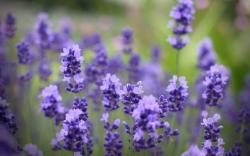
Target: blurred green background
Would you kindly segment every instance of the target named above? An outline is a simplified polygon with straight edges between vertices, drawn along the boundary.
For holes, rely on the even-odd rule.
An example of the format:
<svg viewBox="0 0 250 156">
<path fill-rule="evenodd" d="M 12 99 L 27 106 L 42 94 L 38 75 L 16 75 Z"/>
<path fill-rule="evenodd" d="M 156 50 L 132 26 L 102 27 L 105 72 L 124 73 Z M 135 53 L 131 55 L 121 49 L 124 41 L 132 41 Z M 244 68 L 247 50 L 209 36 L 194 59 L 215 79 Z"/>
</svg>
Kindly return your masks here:
<svg viewBox="0 0 250 156">
<path fill-rule="evenodd" d="M 2 20 L 6 12 L 11 11 L 17 16 L 17 35 L 12 42 L 15 43 L 20 41 L 22 37 L 29 29 L 33 29 L 36 17 L 39 12 L 48 12 L 54 29 L 59 25 L 58 21 L 66 17 L 72 21 L 73 27 L 73 37 L 75 41 L 79 41 L 82 36 L 95 32 L 99 32 L 102 36 L 104 41 L 107 45 L 109 54 L 112 55 L 116 52 L 116 44 L 115 40 L 125 26 L 131 26 L 134 31 L 135 51 L 141 54 L 144 60 L 149 59 L 150 55 L 150 47 L 156 44 L 161 46 L 162 50 L 162 55 L 161 59 L 163 68 L 173 73 L 175 69 L 175 50 L 165 41 L 171 32 L 167 25 L 169 18 L 169 12 L 171 8 L 177 2 L 174 0 L 67 0 L 17 0 L 15 1 L 0 1 L 0 16 Z M 180 64 L 180 73 L 187 77 L 189 84 L 193 84 L 199 72 L 196 67 L 196 63 L 197 45 L 203 38 L 208 36 L 212 39 L 219 63 L 223 64 L 231 70 L 232 78 L 231 84 L 232 92 L 237 94 L 243 84 L 244 76 L 250 72 L 250 0 L 195 0 L 196 14 L 193 24 L 193 31 L 190 35 L 190 43 L 181 51 Z M 52 121 L 44 117 L 42 113 L 38 110 L 39 105 L 36 98 L 39 93 L 39 87 L 47 85 L 41 82 L 36 76 L 32 81 L 32 85 L 28 90 L 27 97 L 21 105 L 28 105 L 28 107 L 22 107 L 21 116 L 25 119 L 30 118 L 30 122 L 23 121 L 22 127 L 23 137 L 19 134 L 22 144 L 30 142 L 38 144 L 43 151 L 45 155 L 51 155 L 51 151 L 49 147 L 49 143 L 54 134 L 47 133 L 49 125 L 52 125 Z M 37 131 L 41 132 L 42 136 L 33 136 L 32 131 Z M 16 55 L 15 44 L 9 53 Z M 58 66 L 54 66 L 53 70 L 58 72 Z M 61 155 L 59 151 L 56 155 Z M 40 125 L 46 125 L 48 126 L 38 126 Z"/>
</svg>

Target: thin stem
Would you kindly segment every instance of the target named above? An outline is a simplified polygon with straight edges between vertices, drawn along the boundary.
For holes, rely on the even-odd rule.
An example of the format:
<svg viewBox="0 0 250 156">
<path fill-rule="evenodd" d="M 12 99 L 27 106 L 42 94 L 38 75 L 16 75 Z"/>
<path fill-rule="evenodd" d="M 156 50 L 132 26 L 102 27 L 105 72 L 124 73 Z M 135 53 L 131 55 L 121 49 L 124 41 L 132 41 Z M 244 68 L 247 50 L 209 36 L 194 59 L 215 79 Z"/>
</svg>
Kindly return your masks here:
<svg viewBox="0 0 250 156">
<path fill-rule="evenodd" d="M 178 77 L 179 71 L 179 63 L 180 53 L 179 55 L 180 51 L 181 50 L 177 50 L 176 55 L 176 74 Z"/>
</svg>

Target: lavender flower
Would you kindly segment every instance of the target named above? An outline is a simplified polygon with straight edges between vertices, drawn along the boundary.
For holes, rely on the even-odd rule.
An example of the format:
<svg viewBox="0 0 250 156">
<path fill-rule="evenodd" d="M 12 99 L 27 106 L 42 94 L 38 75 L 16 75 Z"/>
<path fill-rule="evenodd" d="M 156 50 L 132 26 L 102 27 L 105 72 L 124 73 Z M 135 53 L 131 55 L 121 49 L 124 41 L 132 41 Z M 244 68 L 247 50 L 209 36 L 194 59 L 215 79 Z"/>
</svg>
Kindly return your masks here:
<svg viewBox="0 0 250 156">
<path fill-rule="evenodd" d="M 19 63 L 22 64 L 29 64 L 31 61 L 31 56 L 29 46 L 29 44 L 24 41 L 22 42 L 21 42 L 17 45 L 16 49 L 17 47 L 17 51 L 18 53 L 17 52 Z"/>
<path fill-rule="evenodd" d="M 221 118 L 219 114 L 215 114 L 211 117 L 208 117 L 208 113 L 206 112 L 202 112 L 203 120 L 201 124 L 204 128 L 204 138 L 205 140 L 203 146 L 203 153 L 204 151 L 205 155 L 209 155 L 220 156 L 224 154 L 224 147 L 223 149 L 224 142 L 222 138 L 220 136 L 220 131 L 222 127 L 223 126 L 219 125 L 219 122 Z"/>
<path fill-rule="evenodd" d="M 200 42 L 197 52 L 198 50 L 198 62 L 197 66 L 201 69 L 205 71 L 210 69 L 210 67 L 214 65 L 216 62 L 216 57 L 212 42 L 210 38 L 206 38 L 204 39 L 203 39 L 201 43 Z"/>
<path fill-rule="evenodd" d="M 123 47 L 123 52 L 126 53 L 130 53 L 134 50 L 132 49 L 133 37 L 133 30 L 131 28 L 127 27 L 128 28 L 124 28 L 122 31 L 121 36 Z"/>
<path fill-rule="evenodd" d="M 128 72 L 129 82 L 138 82 L 140 79 L 141 71 L 140 64 L 141 60 L 139 55 L 134 53 L 133 52 L 130 56 L 129 64 L 128 68 Z"/>
<path fill-rule="evenodd" d="M 121 93 L 121 85 L 122 85 L 120 81 L 115 75 L 107 74 L 103 80 L 102 85 L 100 88 L 102 90 L 103 94 L 103 103 L 105 110 L 106 111 L 110 111 L 115 110 L 119 108 L 119 105 L 118 105 Z"/>
<path fill-rule="evenodd" d="M 82 119 L 86 121 L 88 118 L 87 105 L 88 107 L 87 100 L 84 98 L 75 98 L 73 102 L 73 109 L 79 109 L 83 112 Z"/>
<path fill-rule="evenodd" d="M 171 36 L 168 40 L 172 47 L 178 49 L 178 50 L 181 49 L 187 44 L 188 40 L 187 36 L 183 37 L 183 35 L 187 35 L 185 34 L 192 32 L 191 23 L 194 17 L 193 16 L 193 15 L 195 11 L 193 7 L 193 3 L 192 0 L 179 0 L 177 5 L 171 9 L 170 16 L 174 19 L 169 22 L 169 24 L 170 28 L 174 29 L 172 30 L 175 36 Z"/>
<path fill-rule="evenodd" d="M 187 151 L 181 154 L 181 156 L 205 156 L 204 152 L 203 151 L 199 149 L 197 145 L 191 145 Z"/>
<path fill-rule="evenodd" d="M 241 156 L 242 151 L 241 147 L 242 149 L 242 145 L 239 143 L 235 143 L 233 147 L 230 151 L 226 152 L 224 156 Z"/>
<path fill-rule="evenodd" d="M 224 93 L 226 88 L 229 81 L 229 73 L 225 67 L 221 65 L 215 65 L 211 66 L 209 71 L 207 71 L 205 78 L 204 82 L 203 80 L 203 84 L 205 87 L 205 89 L 202 95 L 202 97 L 204 101 L 205 104 L 209 106 L 216 106 L 220 105 L 225 93 Z"/>
<path fill-rule="evenodd" d="M 188 96 L 188 88 L 187 83 L 185 79 L 185 77 L 178 77 L 174 75 L 172 79 L 169 81 L 169 85 L 168 85 L 166 90 L 167 92 L 167 106 L 169 110 L 169 111 L 174 112 L 182 111 L 183 110 L 185 106 L 185 102 Z"/>
<path fill-rule="evenodd" d="M 122 151 L 123 143 L 120 135 L 118 131 L 117 131 L 120 126 L 120 119 L 116 119 L 112 124 L 110 123 L 109 122 L 109 115 L 108 113 L 104 113 L 102 116 L 101 121 L 103 122 L 105 131 L 105 144 L 104 142 L 105 152 L 106 152 L 105 155 L 108 156 L 120 156 L 122 155 Z"/>
<path fill-rule="evenodd" d="M 64 114 L 65 116 L 66 111 L 62 106 L 61 102 L 62 98 L 58 90 L 57 86 L 53 85 L 49 85 L 49 86 L 44 88 L 41 93 L 40 96 L 42 99 L 41 104 L 41 108 L 44 113 L 46 117 L 53 118 L 55 119 L 56 124 L 59 124 L 64 118 Z"/>
<path fill-rule="evenodd" d="M 7 13 L 6 17 L 5 18 L 5 22 L 4 29 L 5 35 L 7 38 L 11 38 L 14 37 L 14 36 L 16 32 L 16 20 L 15 16 L 11 13 Z"/>
<path fill-rule="evenodd" d="M 138 151 L 142 149 L 152 148 L 163 140 L 164 136 L 167 137 L 178 135 L 178 131 L 174 130 L 171 129 L 169 124 L 168 122 L 160 121 L 158 116 L 161 111 L 161 110 L 158 103 L 157 104 L 156 98 L 151 95 L 149 96 L 143 96 L 138 105 L 134 110 L 132 114 L 133 119 L 135 124 L 134 123 L 133 132 L 133 144 L 136 150 Z M 164 133 L 159 133 L 157 130 L 160 129 L 164 129 Z"/>
<path fill-rule="evenodd" d="M 42 151 L 39 150 L 36 145 L 32 144 L 26 144 L 23 149 L 24 151 L 27 155 L 28 156 L 43 156 L 43 155 Z"/>
<path fill-rule="evenodd" d="M 161 50 L 159 46 L 153 46 L 151 49 L 151 58 L 152 62 L 157 63 L 159 63 Z"/>
<path fill-rule="evenodd" d="M 8 129 L 10 133 L 15 134 L 17 130 L 17 125 L 16 123 L 14 114 L 10 111 L 8 104 L 5 99 L 4 100 L 1 96 L 0 98 L 0 124 L 1 124 L 5 125 Z"/>
<path fill-rule="evenodd" d="M 91 155 L 92 151 L 92 139 L 90 135 L 90 126 L 84 115 L 86 113 L 79 109 L 72 109 L 70 110 L 69 110 L 64 121 L 63 122 L 63 126 L 61 130 L 57 134 L 56 138 L 52 140 L 52 144 L 55 150 L 56 149 L 63 149 L 76 152 L 80 152 L 82 156 L 83 155 L 87 155 L 87 156 Z"/>
<path fill-rule="evenodd" d="M 68 46 L 68 47 L 63 49 L 63 53 L 61 53 L 61 65 L 60 69 L 61 71 L 64 75 L 64 82 L 65 80 L 68 84 L 66 90 L 72 92 L 78 92 L 82 90 L 83 88 L 83 81 L 84 79 L 81 70 L 81 65 L 83 62 L 83 57 L 81 56 L 79 46 L 76 44 L 72 44 L 74 45 Z"/>
<path fill-rule="evenodd" d="M 49 61 L 48 61 L 44 58 L 40 60 L 38 69 L 39 73 L 39 75 L 40 79 L 44 81 L 48 81 L 50 75 L 52 74 L 52 70 L 50 69 L 50 65 Z"/>
<path fill-rule="evenodd" d="M 132 114 L 134 110 L 137 106 L 139 102 L 142 98 L 143 89 L 142 88 L 142 84 L 140 81 L 136 84 L 129 84 L 129 83 L 125 86 L 123 88 L 122 100 L 121 100 L 124 105 L 124 113 L 132 115 Z"/>
<path fill-rule="evenodd" d="M 48 15 L 45 13 L 40 13 L 37 18 L 36 24 L 35 27 L 35 41 L 38 47 L 42 49 L 45 49 L 50 47 L 50 43 L 52 40 L 50 25 Z"/>
</svg>

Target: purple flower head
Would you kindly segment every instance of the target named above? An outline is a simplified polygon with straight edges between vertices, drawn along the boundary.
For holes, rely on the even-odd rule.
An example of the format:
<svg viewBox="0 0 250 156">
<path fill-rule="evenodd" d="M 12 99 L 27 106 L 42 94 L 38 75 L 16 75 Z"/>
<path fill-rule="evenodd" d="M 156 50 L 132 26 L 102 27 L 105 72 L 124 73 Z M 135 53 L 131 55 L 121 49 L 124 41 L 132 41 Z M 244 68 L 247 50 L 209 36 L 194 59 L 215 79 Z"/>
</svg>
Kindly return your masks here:
<svg viewBox="0 0 250 156">
<path fill-rule="evenodd" d="M 171 27 L 175 36 L 169 38 L 169 42 L 172 46 L 174 48 L 178 49 L 182 49 L 187 43 L 187 39 L 183 38 L 183 35 L 187 35 L 186 34 L 191 32 L 192 30 L 191 23 L 194 17 L 193 16 L 195 11 L 193 7 L 193 3 L 192 0 L 179 0 L 177 5 L 173 7 L 170 13 L 170 17 L 174 18 L 169 22 L 170 29 Z"/>
<path fill-rule="evenodd" d="M 58 90 L 58 87 L 55 85 L 49 85 L 49 86 L 44 88 L 41 92 L 40 96 L 42 99 L 41 104 L 41 108 L 45 115 L 46 116 L 52 118 L 54 118 L 58 113 L 58 111 L 61 106 L 60 107 L 62 99 L 62 98 Z"/>
<path fill-rule="evenodd" d="M 134 53 L 132 54 L 131 55 L 129 62 L 128 70 L 129 78 L 129 82 L 138 82 L 140 80 L 141 72 L 142 72 L 140 66 L 141 60 L 140 55 Z"/>
<path fill-rule="evenodd" d="M 16 49 L 17 47 L 17 51 L 18 59 L 20 64 L 29 64 L 31 61 L 31 56 L 29 46 L 29 44 L 24 41 L 22 42 L 21 42 L 17 45 Z"/>
<path fill-rule="evenodd" d="M 187 151 L 181 154 L 181 156 L 205 156 L 205 153 L 201 150 L 199 149 L 197 145 L 191 145 Z"/>
<path fill-rule="evenodd" d="M 50 68 L 50 62 L 45 59 L 42 59 L 39 63 L 39 70 L 38 68 L 39 72 L 39 75 L 40 79 L 44 81 L 48 81 L 49 77 L 52 73 L 52 70 Z"/>
<path fill-rule="evenodd" d="M 153 46 L 151 49 L 151 58 L 152 62 L 159 63 L 161 52 L 161 50 L 159 46 Z"/>
<path fill-rule="evenodd" d="M 0 20 L 0 44 L 1 48 L 3 47 L 1 46 L 3 46 L 5 41 L 5 37 L 3 27 L 3 25 Z M 0 53 L 2 53 L 2 49 L 1 50 Z"/>
<path fill-rule="evenodd" d="M 241 143 L 237 143 L 239 142 L 235 143 L 231 150 L 225 153 L 225 156 L 241 156 L 242 154 L 242 147 Z"/>
<path fill-rule="evenodd" d="M 210 69 L 210 67 L 216 63 L 216 57 L 212 42 L 210 38 L 207 38 L 203 39 L 201 43 L 200 43 L 197 52 L 198 50 L 198 62 L 197 66 L 201 69 L 205 71 Z"/>
<path fill-rule="evenodd" d="M 76 44 L 72 44 L 74 45 L 71 45 L 66 48 L 64 48 L 62 53 L 61 54 L 61 65 L 60 69 L 61 71 L 64 75 L 64 82 L 65 80 L 68 84 L 68 86 L 66 89 L 67 91 L 74 92 L 78 92 L 82 90 L 83 88 L 83 80 L 84 80 L 81 69 L 81 65 L 83 62 L 83 58 L 81 55 L 79 46 Z"/>
<path fill-rule="evenodd" d="M 182 111 L 184 109 L 186 100 L 187 100 L 188 94 L 188 88 L 187 83 L 185 77 L 178 77 L 174 75 L 172 79 L 169 81 L 169 85 L 168 85 L 166 90 L 167 92 L 167 106 L 169 111 L 174 112 Z"/>
<path fill-rule="evenodd" d="M 105 155 L 110 156 L 120 156 L 122 155 L 122 151 L 123 143 L 120 135 L 118 131 L 118 130 L 120 126 L 120 119 L 115 119 L 112 124 L 111 122 L 110 124 L 109 119 L 109 113 L 107 112 L 102 114 L 101 121 L 103 122 L 105 131 L 105 140 L 104 144 L 105 150 Z"/>
<path fill-rule="evenodd" d="M 45 49 L 50 47 L 50 43 L 52 40 L 52 35 L 51 37 L 52 32 L 50 26 L 50 24 L 48 16 L 46 13 L 40 13 L 37 18 L 35 26 L 35 41 L 38 47 L 44 49 Z"/>
<path fill-rule="evenodd" d="M 103 79 L 102 84 L 100 88 L 102 90 L 103 94 L 103 104 L 105 108 L 106 111 L 110 111 L 115 110 L 119 108 L 119 105 L 118 105 L 121 93 L 121 85 L 122 85 L 120 81 L 115 75 L 107 74 Z"/>
<path fill-rule="evenodd" d="M 121 33 L 121 36 L 123 48 L 123 52 L 126 53 L 131 53 L 133 49 L 132 50 L 133 36 L 133 30 L 131 28 L 127 27 L 123 29 Z"/>
<path fill-rule="evenodd" d="M 99 45 L 101 46 L 96 46 L 95 50 L 95 57 L 91 62 L 86 68 L 85 72 L 87 81 L 92 82 L 93 82 L 98 86 L 100 86 L 102 83 L 102 79 L 107 73 L 108 57 L 106 51 L 106 47 L 103 45 Z"/>
<path fill-rule="evenodd" d="M 63 149 L 76 152 L 80 152 L 82 156 L 83 155 L 91 155 L 93 146 L 92 139 L 90 133 L 90 127 L 89 123 L 84 116 L 85 113 L 80 109 L 70 109 L 66 115 L 62 128 L 57 134 L 56 138 L 52 140 L 52 144 L 55 149 Z"/>
<path fill-rule="evenodd" d="M 160 143 L 163 140 L 164 136 L 167 137 L 178 135 L 178 131 L 176 130 L 172 130 L 168 122 L 161 121 L 159 117 L 160 115 L 161 109 L 155 97 L 151 95 L 149 96 L 143 96 L 138 105 L 134 110 L 132 114 L 132 116 L 134 121 L 133 132 L 133 144 L 136 150 L 145 149 L 155 147 L 156 143 Z M 125 123 L 125 127 L 128 135 L 129 134 L 131 133 L 129 129 L 130 129 L 128 125 L 126 124 Z M 158 129 L 164 129 L 163 133 L 158 132 Z"/>
<path fill-rule="evenodd" d="M 111 74 L 115 74 L 119 73 L 124 70 L 124 66 L 125 66 L 122 59 L 121 55 L 117 54 L 119 55 L 116 55 L 109 59 L 108 64 L 108 72 L 113 73 Z"/>
<path fill-rule="evenodd" d="M 209 71 L 207 71 L 203 84 L 205 87 L 205 89 L 202 95 L 202 97 L 204 101 L 205 104 L 209 106 L 216 106 L 220 105 L 224 97 L 226 87 L 227 87 L 229 80 L 229 72 L 224 66 L 215 64 L 217 65 L 215 65 L 211 66 Z"/>
<path fill-rule="evenodd" d="M 204 139 L 207 140 L 211 140 L 213 142 L 217 142 L 220 137 L 220 132 L 222 128 L 221 124 L 220 126 L 219 123 L 219 122 L 221 118 L 219 114 L 215 114 L 211 117 L 207 117 L 207 112 L 203 112 L 203 119 L 201 124 L 204 128 Z"/>
<path fill-rule="evenodd" d="M 73 108 L 76 109 L 80 109 L 83 113 L 83 120 L 87 120 L 88 118 L 87 106 L 88 106 L 87 100 L 84 98 L 75 98 L 73 102 Z"/>
<path fill-rule="evenodd" d="M 129 83 L 123 87 L 123 89 L 122 100 L 121 100 L 124 105 L 124 113 L 132 115 L 132 114 L 134 110 L 137 106 L 139 102 L 142 98 L 143 89 L 142 84 L 140 81 L 136 84 L 129 84 Z"/>
<path fill-rule="evenodd" d="M 0 98 L 0 124 L 1 124 L 5 125 L 8 129 L 10 133 L 15 134 L 17 130 L 17 126 L 16 121 L 14 114 L 10 111 L 7 101 L 1 97 Z"/>
<path fill-rule="evenodd" d="M 23 149 L 25 153 L 29 156 L 43 156 L 43 152 L 38 149 L 36 145 L 32 144 L 26 144 Z"/>
<path fill-rule="evenodd" d="M 15 16 L 11 13 L 7 13 L 5 18 L 5 22 L 4 29 L 5 35 L 7 38 L 11 38 L 14 37 L 14 36 L 16 32 L 16 20 Z"/>
<path fill-rule="evenodd" d="M 202 152 L 206 154 L 205 155 L 219 156 L 223 156 L 224 154 L 224 146 L 223 148 L 224 142 L 222 138 L 219 138 L 217 142 L 215 143 L 214 143 L 210 140 L 205 140 L 202 151 L 204 151 Z"/>
</svg>

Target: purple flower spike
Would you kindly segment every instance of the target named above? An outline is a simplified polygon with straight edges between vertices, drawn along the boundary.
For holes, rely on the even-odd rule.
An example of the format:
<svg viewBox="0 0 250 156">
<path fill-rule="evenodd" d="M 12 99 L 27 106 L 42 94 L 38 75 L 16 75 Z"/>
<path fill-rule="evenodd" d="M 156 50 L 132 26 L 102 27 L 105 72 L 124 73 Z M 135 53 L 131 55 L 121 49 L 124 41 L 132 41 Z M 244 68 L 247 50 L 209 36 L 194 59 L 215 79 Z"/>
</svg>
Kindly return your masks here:
<svg viewBox="0 0 250 156">
<path fill-rule="evenodd" d="M 25 153 L 29 156 L 43 156 L 43 152 L 39 150 L 37 146 L 33 144 L 26 144 L 23 149 Z"/>
<path fill-rule="evenodd" d="M 31 56 L 29 48 L 29 44 L 25 42 L 21 42 L 17 45 L 18 59 L 20 64 L 29 64 L 31 61 Z"/>
<path fill-rule="evenodd" d="M 198 50 L 198 62 L 197 66 L 201 69 L 205 71 L 210 69 L 210 67 L 216 63 L 216 58 L 215 51 L 214 51 L 212 42 L 210 38 L 205 38 L 199 45 L 197 52 Z"/>
<path fill-rule="evenodd" d="M 58 132 L 56 138 L 52 140 L 52 145 L 54 149 L 63 149 L 76 152 L 80 152 L 81 154 L 82 155 L 87 156 L 91 155 L 93 146 L 92 139 L 90 133 L 90 125 L 84 114 L 86 114 L 80 109 L 72 109 L 70 110 L 69 110 L 63 123 L 62 129 Z"/>
<path fill-rule="evenodd" d="M 128 27 L 123 29 L 121 34 L 123 47 L 123 52 L 126 53 L 130 53 L 134 50 L 132 49 L 133 37 L 133 30 L 130 28 Z"/>
<path fill-rule="evenodd" d="M 1 96 L 0 99 L 0 124 L 1 124 L 5 125 L 8 129 L 10 133 L 15 134 L 17 130 L 17 126 L 14 114 L 10 111 L 8 104 L 5 99 L 4 100 Z"/>
<path fill-rule="evenodd" d="M 211 106 L 216 106 L 220 105 L 224 97 L 226 87 L 227 87 L 229 80 L 229 72 L 224 66 L 215 64 L 217 65 L 215 65 L 211 66 L 210 70 L 206 73 L 205 79 L 203 82 L 204 87 L 205 85 L 205 89 L 202 95 L 202 97 L 206 105 Z"/>
<path fill-rule="evenodd" d="M 127 85 L 123 87 L 122 102 L 124 105 L 124 113 L 132 115 L 132 114 L 134 110 L 137 106 L 139 102 L 142 98 L 142 95 L 141 95 L 143 92 L 142 83 L 140 81 L 136 84 L 127 84 Z"/>
<path fill-rule="evenodd" d="M 36 24 L 35 27 L 35 41 L 38 47 L 44 49 L 49 48 L 50 46 L 50 44 L 52 40 L 52 35 L 51 37 L 52 32 L 50 28 L 50 25 L 48 15 L 45 13 L 40 13 L 37 18 Z"/>
<path fill-rule="evenodd" d="M 219 123 L 219 122 L 221 118 L 219 114 L 215 114 L 211 117 L 208 117 L 208 113 L 204 111 L 202 112 L 203 120 L 201 124 L 204 128 L 204 140 L 203 147 L 202 151 L 206 154 L 204 155 L 210 155 L 219 156 L 224 155 L 224 146 L 223 148 L 224 143 L 223 139 L 220 136 L 220 132 L 222 128 L 222 127 Z"/>
<path fill-rule="evenodd" d="M 7 13 L 5 20 L 5 25 L 4 29 L 5 35 L 7 38 L 11 38 L 14 37 L 14 36 L 16 32 L 16 19 L 12 13 Z"/>
<path fill-rule="evenodd" d="M 188 88 L 187 83 L 185 77 L 181 77 L 173 76 L 173 77 L 169 82 L 169 84 L 166 90 L 167 92 L 167 106 L 169 111 L 174 112 L 182 111 L 184 109 L 186 100 L 187 100 L 188 94 Z"/>
<path fill-rule="evenodd" d="M 65 89 L 68 91 L 76 93 L 81 91 L 83 88 L 83 83 L 84 79 L 82 74 L 81 65 L 83 62 L 83 58 L 81 55 L 79 46 L 76 44 L 72 44 L 74 45 L 69 46 L 66 48 L 64 48 L 62 53 L 61 54 L 61 65 L 60 69 L 61 71 L 64 75 L 64 82 L 65 80 L 68 84 L 68 87 Z"/>
<path fill-rule="evenodd" d="M 103 94 L 103 104 L 105 108 L 106 111 L 110 111 L 115 110 L 119 108 L 119 105 L 118 105 L 121 94 L 121 85 L 122 85 L 120 81 L 115 75 L 107 74 L 105 78 L 104 78 L 102 82 L 102 86 L 99 88 L 102 90 Z"/>
<path fill-rule="evenodd" d="M 177 49 L 181 49 L 186 45 L 188 41 L 187 36 L 184 37 L 186 38 L 183 38 L 183 36 L 192 31 L 191 23 L 194 17 L 193 16 L 195 11 L 193 7 L 193 3 L 192 0 L 179 0 L 177 5 L 171 9 L 170 16 L 174 19 L 170 21 L 169 20 L 169 25 L 173 32 L 175 36 L 169 37 L 168 41 L 172 46 L 172 47 Z"/>
<path fill-rule="evenodd" d="M 157 63 L 159 63 L 161 52 L 161 48 L 158 46 L 153 46 L 151 49 L 151 58 L 152 62 Z"/>
<path fill-rule="evenodd" d="M 64 107 L 62 105 L 62 98 L 58 90 L 57 86 L 53 85 L 51 85 L 43 89 L 40 95 L 40 96 L 42 99 L 41 104 L 41 108 L 44 113 L 46 117 L 53 118 L 54 118 L 55 121 L 57 125 L 60 124 L 61 121 L 64 120 L 65 115 L 66 111 Z"/>
<path fill-rule="evenodd" d="M 140 77 L 142 73 L 140 66 L 141 60 L 140 55 L 133 53 L 133 55 L 132 53 L 129 61 L 128 72 L 129 81 L 136 82 L 138 82 L 140 79 Z"/>
<path fill-rule="evenodd" d="M 201 150 L 199 149 L 197 145 L 191 145 L 187 151 L 181 154 L 181 156 L 205 156 L 205 153 Z"/>
</svg>

